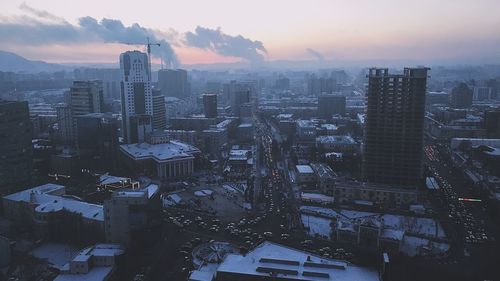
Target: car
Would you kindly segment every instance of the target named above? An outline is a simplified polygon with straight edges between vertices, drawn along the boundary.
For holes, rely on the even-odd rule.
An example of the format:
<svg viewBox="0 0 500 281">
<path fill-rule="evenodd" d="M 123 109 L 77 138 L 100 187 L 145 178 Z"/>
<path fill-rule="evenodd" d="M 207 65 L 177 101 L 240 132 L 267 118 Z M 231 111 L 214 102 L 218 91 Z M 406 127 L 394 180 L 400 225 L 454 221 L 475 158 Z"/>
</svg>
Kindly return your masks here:
<svg viewBox="0 0 500 281">
<path fill-rule="evenodd" d="M 265 232 L 264 231 L 263 236 L 267 238 L 272 238 L 273 234 L 272 232 Z"/>
</svg>

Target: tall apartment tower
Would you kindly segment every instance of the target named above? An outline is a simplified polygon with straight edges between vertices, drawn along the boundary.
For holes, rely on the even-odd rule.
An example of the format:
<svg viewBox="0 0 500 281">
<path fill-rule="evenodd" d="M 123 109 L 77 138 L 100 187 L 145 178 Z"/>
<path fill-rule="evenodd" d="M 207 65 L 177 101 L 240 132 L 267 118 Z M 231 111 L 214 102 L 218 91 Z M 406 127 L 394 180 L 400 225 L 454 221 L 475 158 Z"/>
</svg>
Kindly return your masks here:
<svg viewBox="0 0 500 281">
<path fill-rule="evenodd" d="M 450 103 L 451 107 L 456 108 L 468 108 L 472 106 L 473 100 L 473 90 L 467 86 L 468 85 L 464 83 L 460 83 L 459 85 L 453 88 L 450 97 Z"/>
<path fill-rule="evenodd" d="M 162 94 L 165 96 L 183 98 L 189 95 L 189 84 L 187 78 L 187 71 L 182 69 L 163 69 L 158 71 L 158 84 L 161 89 Z"/>
<path fill-rule="evenodd" d="M 122 80 L 120 85 L 121 91 L 122 123 L 122 133 L 125 143 L 131 143 L 131 117 L 135 115 L 153 115 L 153 109 L 150 68 L 147 54 L 137 51 L 128 51 L 120 55 L 120 67 L 122 76 Z"/>
<path fill-rule="evenodd" d="M 69 100 L 71 111 L 73 116 L 78 116 L 85 115 L 91 113 L 98 113 L 102 112 L 103 102 L 103 82 L 100 80 L 92 80 L 90 81 L 74 81 L 72 86 L 69 92 Z"/>
<path fill-rule="evenodd" d="M 401 187 L 415 187 L 422 177 L 423 145 L 423 128 L 427 74 L 428 68 L 405 68 L 403 74 L 389 74 L 388 69 L 371 68 L 368 75 L 367 103 L 363 167 L 363 175 L 369 182 L 397 185 Z"/>
<path fill-rule="evenodd" d="M 71 111 L 71 105 L 67 104 L 59 104 L 55 106 L 59 130 L 58 133 L 58 141 L 64 144 L 73 144 L 76 138 L 76 134 L 75 125 Z"/>
<path fill-rule="evenodd" d="M 318 96 L 318 117 L 325 119 L 331 119 L 333 115 L 339 114 L 344 116 L 346 109 L 346 97 L 344 96 L 332 94 L 322 94 Z"/>
<path fill-rule="evenodd" d="M 206 118 L 216 118 L 217 116 L 217 95 L 215 94 L 204 94 L 203 96 L 204 114 Z"/>
<path fill-rule="evenodd" d="M 153 94 L 153 122 L 153 129 L 158 130 L 162 130 L 166 128 L 166 107 L 165 98 L 161 93 L 160 91 L 155 91 Z"/>
<path fill-rule="evenodd" d="M 8 101 L 0 99 L 0 195 L 5 195 L 11 193 L 21 186 L 31 184 L 33 165 L 32 161 L 33 156 L 32 141 L 32 127 L 29 116 L 28 102 Z"/>
<path fill-rule="evenodd" d="M 250 102 L 250 98 L 251 96 L 250 91 L 246 90 L 241 90 L 243 91 L 238 91 L 230 92 L 229 98 L 232 114 L 237 117 L 241 117 L 241 107 L 245 104 Z"/>
</svg>

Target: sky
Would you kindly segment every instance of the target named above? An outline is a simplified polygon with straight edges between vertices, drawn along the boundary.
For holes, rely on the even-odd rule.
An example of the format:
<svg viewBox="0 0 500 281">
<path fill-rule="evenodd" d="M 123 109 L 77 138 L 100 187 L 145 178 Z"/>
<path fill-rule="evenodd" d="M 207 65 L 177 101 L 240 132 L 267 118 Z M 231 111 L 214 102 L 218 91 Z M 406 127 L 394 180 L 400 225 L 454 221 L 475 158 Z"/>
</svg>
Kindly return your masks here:
<svg viewBox="0 0 500 281">
<path fill-rule="evenodd" d="M 227 0 L 138 1 L 94 0 L 39 0 L 25 1 L 9 0 L 0 2 L 0 50 L 11 51 L 28 58 L 60 63 L 79 62 L 93 62 L 110 63 L 117 62 L 120 53 L 127 50 L 145 48 L 141 46 L 120 44 L 124 42 L 136 43 L 145 41 L 147 36 L 160 43 L 160 47 L 153 47 L 154 62 L 162 61 L 171 65 L 244 61 L 257 64 L 268 61 L 283 60 L 349 61 L 390 60 L 410 60 L 425 63 L 435 61 L 455 61 L 459 63 L 469 63 L 500 62 L 500 1 L 496 0 L 321 0 L 257 0 L 249 1 Z"/>
</svg>

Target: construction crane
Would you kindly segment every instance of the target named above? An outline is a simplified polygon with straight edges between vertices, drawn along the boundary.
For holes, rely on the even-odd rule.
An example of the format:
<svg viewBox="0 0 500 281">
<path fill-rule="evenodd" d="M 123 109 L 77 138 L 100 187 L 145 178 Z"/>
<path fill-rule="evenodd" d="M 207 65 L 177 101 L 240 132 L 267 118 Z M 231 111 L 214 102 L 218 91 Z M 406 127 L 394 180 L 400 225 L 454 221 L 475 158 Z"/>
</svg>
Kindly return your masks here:
<svg viewBox="0 0 500 281">
<path fill-rule="evenodd" d="M 151 46 L 161 46 L 161 44 L 159 43 L 154 43 L 150 42 L 149 37 L 147 37 L 147 43 L 135 43 L 125 42 L 125 44 L 130 45 L 144 45 L 147 47 L 148 61 L 149 59 L 150 72 L 151 74 Z"/>
</svg>

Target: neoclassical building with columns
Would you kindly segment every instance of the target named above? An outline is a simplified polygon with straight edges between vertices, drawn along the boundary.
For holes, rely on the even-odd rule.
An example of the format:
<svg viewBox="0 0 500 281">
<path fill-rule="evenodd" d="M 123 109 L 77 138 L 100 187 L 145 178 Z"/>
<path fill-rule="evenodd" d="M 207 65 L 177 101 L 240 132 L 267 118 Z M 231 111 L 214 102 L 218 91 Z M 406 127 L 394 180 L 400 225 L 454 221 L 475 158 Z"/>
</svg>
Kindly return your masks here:
<svg viewBox="0 0 500 281">
<path fill-rule="evenodd" d="M 146 142 L 133 144 L 125 144 L 120 146 L 120 150 L 123 157 L 123 164 L 134 174 L 147 176 L 163 180 L 169 180 L 180 179 L 192 175 L 194 168 L 195 158 L 202 153 L 198 148 L 182 142 L 172 140 L 164 143 L 151 144 Z"/>
</svg>

